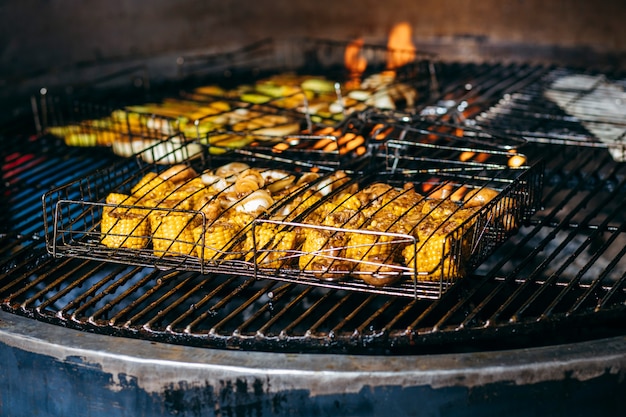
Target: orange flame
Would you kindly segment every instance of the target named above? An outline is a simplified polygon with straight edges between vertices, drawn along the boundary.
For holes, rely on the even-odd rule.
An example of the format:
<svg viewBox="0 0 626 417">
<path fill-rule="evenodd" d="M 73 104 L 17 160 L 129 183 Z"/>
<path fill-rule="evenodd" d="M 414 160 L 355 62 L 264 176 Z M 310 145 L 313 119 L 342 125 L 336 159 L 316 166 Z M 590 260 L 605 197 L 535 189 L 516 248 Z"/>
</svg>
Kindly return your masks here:
<svg viewBox="0 0 626 417">
<path fill-rule="evenodd" d="M 412 39 L 412 28 L 410 24 L 406 22 L 402 22 L 397 24 L 391 29 L 387 45 L 388 52 L 387 63 L 387 70 L 394 70 L 413 61 L 416 55 L 416 48 Z"/>
<path fill-rule="evenodd" d="M 350 74 L 350 80 L 355 83 L 360 83 L 360 78 L 367 68 L 367 62 L 366 57 L 362 56 L 361 51 L 364 42 L 362 38 L 359 38 L 349 43 L 346 48 L 344 56 L 344 64 Z"/>
<path fill-rule="evenodd" d="M 412 28 L 410 24 L 406 22 L 400 22 L 393 26 L 390 32 L 387 44 L 387 60 L 386 69 L 394 75 L 396 69 L 413 61 L 416 55 L 416 48 L 412 39 Z M 365 71 L 368 64 L 367 60 L 361 52 L 364 42 L 362 38 L 358 38 L 347 45 L 344 55 L 344 64 L 350 75 L 350 83 L 359 85 L 361 76 Z"/>
</svg>

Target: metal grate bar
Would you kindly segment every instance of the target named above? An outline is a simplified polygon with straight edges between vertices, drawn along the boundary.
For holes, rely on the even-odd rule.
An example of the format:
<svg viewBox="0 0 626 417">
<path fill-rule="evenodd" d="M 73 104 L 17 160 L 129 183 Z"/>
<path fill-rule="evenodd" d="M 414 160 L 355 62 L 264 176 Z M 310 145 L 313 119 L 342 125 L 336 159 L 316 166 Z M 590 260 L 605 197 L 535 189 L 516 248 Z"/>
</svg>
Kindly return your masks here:
<svg viewBox="0 0 626 417">
<path fill-rule="evenodd" d="M 479 315 L 484 314 L 489 311 L 489 306 L 493 304 L 496 308 L 502 304 L 503 300 L 511 300 L 510 296 L 506 295 L 511 281 L 518 277 L 526 262 L 533 258 L 541 251 L 542 247 L 536 246 L 534 250 L 526 257 L 526 260 L 521 262 L 517 269 L 505 275 L 506 279 L 500 282 L 488 293 L 482 296 L 475 308 L 467 314 L 464 321 L 459 326 L 464 327 L 469 326 L 478 319 Z M 548 213 L 541 221 L 538 225 L 528 231 L 523 236 L 516 244 L 520 247 L 525 247 L 529 245 L 532 240 L 560 212 L 570 199 L 574 197 L 580 191 L 577 189 L 571 189 Z M 483 286 L 489 287 L 490 280 L 497 276 L 498 272 L 502 270 L 502 267 L 516 257 L 516 252 L 500 252 L 495 264 L 487 272 L 486 279 L 481 286 L 476 285 L 472 291 L 468 294 L 468 298 L 478 295 Z M 554 189 L 566 189 L 567 177 L 560 177 L 558 182 L 554 185 Z M 558 163 L 553 167 L 555 171 L 559 171 L 564 167 L 568 160 L 564 158 L 561 160 L 557 158 Z M 588 154 L 586 159 L 582 161 L 580 166 L 583 167 L 593 163 L 593 156 Z M 550 192 L 544 194 L 543 204 L 547 205 L 552 198 Z M 496 316 L 492 316 L 485 319 L 488 324 L 497 323 Z M 459 303 L 459 308 L 464 304 Z"/>
<path fill-rule="evenodd" d="M 60 275 L 59 279 L 52 282 L 39 293 L 34 295 L 31 300 L 27 301 L 27 304 L 34 303 L 36 299 L 40 298 L 42 295 L 50 293 L 51 288 L 58 287 L 60 282 L 71 282 L 71 285 L 66 286 L 64 289 L 58 291 L 52 296 L 50 296 L 42 302 L 37 305 L 36 310 L 40 312 L 50 307 L 52 307 L 60 300 L 72 292 L 74 288 L 79 287 L 104 268 L 104 265 L 97 265 L 96 268 L 87 271 L 83 271 L 84 263 L 77 265 Z M 70 300 L 70 304 L 65 308 L 69 309 L 74 302 Z M 59 309 L 57 314 L 63 314 L 64 309 Z M 69 277 L 78 277 L 72 282 Z"/>
<path fill-rule="evenodd" d="M 226 324 L 235 319 L 241 320 L 241 313 L 251 305 L 256 302 L 269 292 L 276 284 L 275 282 L 268 282 L 264 287 L 250 295 L 247 299 L 225 317 L 211 328 L 211 332 L 219 330 L 225 327 Z M 242 334 L 242 330 L 246 328 L 250 321 L 244 321 L 241 325 L 234 329 L 233 334 L 237 335 Z"/>
<path fill-rule="evenodd" d="M 237 286 L 235 290 L 231 292 L 218 301 L 205 312 L 198 315 L 196 319 L 191 322 L 187 327 L 187 329 L 193 329 L 209 317 L 215 316 L 220 309 L 228 305 L 229 302 L 236 298 L 254 284 L 255 280 L 253 279 L 246 279 L 244 282 Z M 224 324 L 228 322 L 229 318 L 223 319 L 217 323 L 212 325 L 209 332 L 211 334 L 216 334 Z M 263 291 L 259 291 L 255 294 L 257 298 L 262 295 Z M 246 308 L 238 305 L 237 310 L 241 311 Z M 274 283 L 270 283 L 267 288 L 271 288 Z M 235 281 L 236 277 L 233 277 L 231 282 Z M 232 313 L 229 317 L 234 317 Z"/>
<path fill-rule="evenodd" d="M 562 242 L 557 249 L 552 252 L 553 256 L 546 257 L 546 262 L 551 262 L 561 254 L 565 259 L 559 268 L 546 279 L 543 282 L 542 288 L 537 289 L 524 305 L 513 314 L 512 319 L 516 320 L 525 313 L 538 298 L 551 286 L 555 284 L 563 272 L 579 258 L 585 250 L 601 232 L 609 222 L 609 221 L 622 212 L 626 204 L 626 200 L 623 200 L 621 205 L 615 208 L 606 218 L 599 227 L 585 239 L 583 243 L 568 255 L 562 251 L 578 234 L 574 231 L 570 232 Z M 560 295 L 556 296 L 545 311 L 540 316 L 548 316 L 556 304 L 561 301 L 567 292 L 573 285 L 578 284 L 583 274 L 592 266 L 593 259 L 585 265 L 573 279 L 569 281 L 567 285 Z M 614 199 L 619 193 L 618 188 L 614 192 L 606 196 L 585 218 L 581 223 L 583 226 L 587 224 L 596 217 L 603 207 Z M 589 199 L 597 198 L 595 194 L 589 194 Z M 595 256 L 596 260 L 600 256 L 601 252 L 596 252 Z M 613 239 L 617 238 L 618 234 L 613 234 Z M 537 276 L 532 275 L 528 278 L 533 279 Z M 587 204 L 587 200 L 580 204 Z"/>
<path fill-rule="evenodd" d="M 565 242 L 562 242 L 559 246 L 544 257 L 542 257 L 542 261 L 538 267 L 529 276 L 524 279 L 524 283 L 517 288 L 512 296 L 497 309 L 490 319 L 491 322 L 497 322 L 499 317 L 503 316 L 508 309 L 514 311 L 508 317 L 513 320 L 517 320 L 517 313 L 519 309 L 526 305 L 525 298 L 519 295 L 526 291 L 530 285 L 535 283 L 535 281 L 541 278 L 541 274 L 552 261 L 557 258 L 565 246 Z M 554 228 L 548 234 L 534 250 L 529 255 L 526 259 L 531 259 L 537 256 L 543 250 L 547 247 L 548 243 L 554 239 L 558 231 L 565 227 L 569 219 L 573 218 L 575 214 L 593 200 L 594 194 L 588 194 L 585 198 L 572 209 L 560 223 L 560 227 Z M 522 269 L 526 267 L 526 263 L 522 263 L 506 279 L 514 279 L 520 275 Z M 513 306 L 516 301 L 520 302 L 521 306 L 516 308 Z M 569 233 L 570 238 L 574 237 L 573 233 Z M 572 193 L 577 192 L 573 188 Z"/>
<path fill-rule="evenodd" d="M 117 279 L 114 279 L 127 268 L 123 267 L 118 267 L 106 272 L 100 279 L 89 286 L 88 290 L 72 300 L 60 312 L 65 311 L 67 316 L 71 313 L 72 319 L 81 322 L 81 317 L 88 317 L 87 321 L 93 324 L 103 321 L 104 312 L 111 310 L 115 304 L 111 302 L 103 303 L 105 298 L 111 294 L 114 294 L 117 288 L 139 272 L 138 268 L 133 269 Z M 95 309 L 98 305 L 104 303 L 104 307 L 92 314 L 86 313 L 87 311 Z M 112 285 L 106 286 L 110 281 Z"/>
<path fill-rule="evenodd" d="M 626 301 L 623 301 L 624 293 L 624 288 L 626 281 L 626 272 L 624 272 L 618 281 L 606 292 L 604 296 L 598 299 L 594 309 L 595 312 L 613 307 L 610 304 L 611 300 L 620 294 L 620 303 L 617 305 L 623 306 Z M 589 291 L 583 295 L 581 295 L 577 301 L 567 313 L 568 316 L 572 314 L 572 311 L 576 311 L 579 310 L 583 303 L 590 295 L 593 288 L 593 284 Z M 625 245 L 620 253 L 620 257 L 615 259 L 621 259 L 626 252 L 626 247 Z M 594 281 L 594 285 L 599 285 L 601 280 Z"/>
<path fill-rule="evenodd" d="M 564 301 L 565 297 L 569 295 L 580 283 L 584 275 L 590 270 L 593 265 L 615 241 L 620 234 L 624 233 L 625 227 L 620 227 L 618 230 L 611 234 L 602 247 L 598 248 L 591 259 L 579 272 L 574 278 L 567 283 L 565 287 L 553 300 L 542 315 L 543 318 L 552 315 L 558 305 Z M 583 306 L 584 302 L 590 298 L 593 294 L 597 294 L 598 288 L 607 277 L 601 273 L 599 276 L 593 279 L 586 292 L 579 296 L 575 303 L 566 311 L 568 315 L 574 314 L 579 309 Z M 584 246 L 580 246 L 576 253 L 571 255 L 566 264 L 559 269 L 564 271 L 566 267 L 572 265 L 575 261 L 574 257 L 581 254 L 592 243 L 593 235 L 585 240 Z M 611 261 L 616 263 L 623 258 L 626 253 L 626 247 L 623 247 L 619 254 Z M 622 204 L 621 210 L 623 210 L 626 202 Z M 614 268 L 610 268 L 606 271 L 613 269 Z"/>
<path fill-rule="evenodd" d="M 171 272 L 168 276 L 157 279 L 155 283 L 150 283 L 152 276 L 148 275 L 135 285 L 130 288 L 124 295 L 129 298 L 130 292 L 135 293 L 146 288 L 148 289 L 128 305 L 128 311 L 133 313 L 121 326 L 125 328 L 136 327 L 140 327 L 146 330 L 150 330 L 142 323 L 146 323 L 150 319 L 141 320 L 148 315 L 150 311 L 163 307 L 155 303 L 149 303 L 143 308 L 143 304 L 147 302 L 152 295 L 159 293 L 170 279 L 178 278 L 177 274 Z M 182 286 L 192 278 L 188 273 L 178 286 Z M 110 319 L 109 323 L 113 322 Z M 149 284 L 151 286 L 145 286 Z"/>
<path fill-rule="evenodd" d="M 184 329 L 184 333 L 192 333 L 199 324 L 206 321 L 211 317 L 215 316 L 214 312 L 218 309 L 213 307 L 203 313 L 198 314 L 206 304 L 215 299 L 220 292 L 225 291 L 228 285 L 239 279 L 236 277 L 232 277 L 219 284 L 214 287 L 199 299 L 191 304 L 189 308 L 172 321 L 166 328 L 169 331 L 174 331 L 174 329 Z M 205 286 L 208 286 L 213 275 L 206 275 L 204 280 Z M 183 326 L 184 320 L 192 320 L 190 324 Z"/>
<path fill-rule="evenodd" d="M 284 319 L 291 322 L 291 317 L 288 317 L 289 313 L 299 307 L 309 295 L 313 291 L 313 287 L 307 287 L 303 290 L 297 293 L 294 284 L 286 284 L 275 290 L 269 291 L 268 296 L 271 301 L 266 304 L 267 308 L 271 314 L 269 319 L 257 329 L 256 333 L 259 335 L 266 335 L 278 321 Z M 282 298 L 292 294 L 294 292 L 292 300 L 285 300 L 286 305 L 277 312 L 274 304 Z M 283 328 L 279 334 L 282 335 L 287 335 L 286 329 Z"/>
<path fill-rule="evenodd" d="M 327 301 L 332 297 L 333 293 L 329 291 L 324 293 L 321 297 L 317 298 L 310 306 L 302 311 L 299 316 L 291 319 L 291 322 L 286 325 L 280 332 L 280 334 L 291 334 L 299 326 L 306 320 L 310 320 L 311 317 L 315 319 L 316 317 L 317 311 L 326 308 Z M 307 326 L 308 332 L 312 332 L 312 328 Z"/>
</svg>

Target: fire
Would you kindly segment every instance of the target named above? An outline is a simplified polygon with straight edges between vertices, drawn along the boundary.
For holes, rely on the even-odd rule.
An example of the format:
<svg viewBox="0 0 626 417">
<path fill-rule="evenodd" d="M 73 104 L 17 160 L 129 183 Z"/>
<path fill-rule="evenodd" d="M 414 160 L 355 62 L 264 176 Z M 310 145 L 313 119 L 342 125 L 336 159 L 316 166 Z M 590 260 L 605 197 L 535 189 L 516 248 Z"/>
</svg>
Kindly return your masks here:
<svg viewBox="0 0 626 417">
<path fill-rule="evenodd" d="M 391 29 L 387 45 L 388 54 L 387 59 L 387 70 L 394 70 L 413 61 L 416 55 L 416 49 L 412 39 L 412 29 L 409 23 L 405 22 L 402 22 L 397 24 Z"/>
<path fill-rule="evenodd" d="M 387 72 L 393 75 L 396 69 L 413 61 L 416 55 L 416 48 L 412 39 L 412 28 L 410 24 L 406 22 L 402 22 L 394 25 L 389 34 L 387 45 L 387 59 L 386 68 Z M 368 64 L 367 60 L 361 53 L 364 43 L 363 38 L 358 38 L 347 45 L 344 56 L 344 63 L 346 68 L 350 74 L 350 83 L 359 85 L 361 76 L 365 71 Z"/>
<path fill-rule="evenodd" d="M 359 38 L 349 43 L 344 54 L 344 64 L 350 74 L 350 81 L 357 84 L 360 83 L 360 77 L 365 72 L 367 65 L 367 59 L 360 53 L 363 46 L 363 39 Z"/>
</svg>

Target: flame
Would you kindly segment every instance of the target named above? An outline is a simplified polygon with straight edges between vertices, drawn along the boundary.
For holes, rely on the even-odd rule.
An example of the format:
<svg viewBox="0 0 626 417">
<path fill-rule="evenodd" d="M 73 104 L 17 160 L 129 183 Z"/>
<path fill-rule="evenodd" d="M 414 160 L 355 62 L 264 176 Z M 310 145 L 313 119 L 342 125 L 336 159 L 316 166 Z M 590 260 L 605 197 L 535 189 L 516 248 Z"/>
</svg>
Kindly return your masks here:
<svg viewBox="0 0 626 417">
<path fill-rule="evenodd" d="M 344 64 L 350 74 L 350 80 L 358 85 L 361 76 L 365 71 L 367 67 L 367 59 L 360 53 L 364 43 L 363 38 L 358 38 L 347 45 L 344 56 Z"/>
<path fill-rule="evenodd" d="M 387 55 L 386 72 L 395 75 L 395 70 L 413 61 L 416 56 L 416 47 L 413 42 L 412 37 L 412 26 L 407 22 L 401 22 L 394 25 L 389 34 L 387 45 Z M 367 60 L 361 53 L 364 43 L 363 38 L 358 38 L 347 45 L 344 55 L 344 64 L 350 75 L 350 79 L 349 84 L 359 85 L 362 74 L 365 72 L 368 64 Z"/>
<path fill-rule="evenodd" d="M 411 62 L 415 59 L 416 53 L 416 48 L 412 40 L 412 28 L 410 24 L 406 22 L 402 22 L 395 25 L 390 32 L 387 45 L 388 54 L 387 59 L 387 69 L 393 71 L 398 68 Z"/>
</svg>

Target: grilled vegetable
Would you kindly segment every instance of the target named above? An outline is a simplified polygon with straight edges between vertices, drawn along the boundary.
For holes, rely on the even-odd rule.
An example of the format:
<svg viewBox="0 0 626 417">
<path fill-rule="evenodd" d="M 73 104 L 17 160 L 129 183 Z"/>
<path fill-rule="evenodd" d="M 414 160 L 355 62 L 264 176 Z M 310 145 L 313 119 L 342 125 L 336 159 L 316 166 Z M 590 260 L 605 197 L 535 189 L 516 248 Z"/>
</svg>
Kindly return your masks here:
<svg viewBox="0 0 626 417">
<path fill-rule="evenodd" d="M 197 256 L 205 260 L 228 259 L 237 256 L 233 254 L 232 241 L 239 230 L 234 225 L 223 221 L 218 221 L 208 226 L 205 231 L 201 225 L 193 229 L 193 233 L 194 239 L 197 244 L 196 252 Z M 231 252 L 226 254 L 226 251 Z"/>
<path fill-rule="evenodd" d="M 194 255 L 196 246 L 193 232 L 194 228 L 202 221 L 200 216 L 194 213 L 176 212 L 169 212 L 163 215 L 155 214 L 158 212 L 153 212 L 154 215 L 150 216 L 150 223 L 152 234 L 153 251 L 155 256 L 169 256 Z"/>
</svg>

